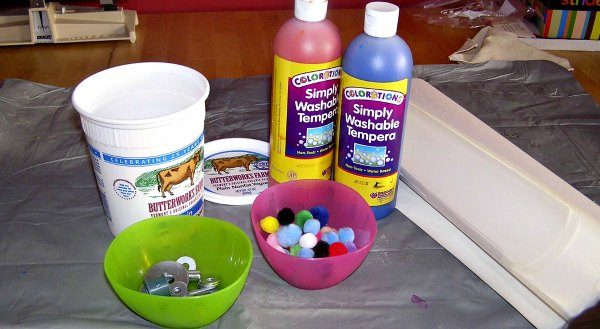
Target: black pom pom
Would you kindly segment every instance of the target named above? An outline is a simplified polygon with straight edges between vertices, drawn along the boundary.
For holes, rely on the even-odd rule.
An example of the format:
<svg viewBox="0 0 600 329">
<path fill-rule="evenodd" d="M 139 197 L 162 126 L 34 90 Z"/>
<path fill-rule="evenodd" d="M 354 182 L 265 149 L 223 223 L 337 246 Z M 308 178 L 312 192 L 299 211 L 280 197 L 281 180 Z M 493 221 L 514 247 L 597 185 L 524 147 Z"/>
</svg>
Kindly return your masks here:
<svg viewBox="0 0 600 329">
<path fill-rule="evenodd" d="M 314 258 L 321 258 L 328 257 L 329 255 L 329 244 L 325 241 L 321 240 L 317 242 L 317 243 L 313 248 L 314 254 Z"/>
<path fill-rule="evenodd" d="M 285 207 L 278 212 L 277 217 L 279 224 L 282 226 L 288 225 L 294 222 L 295 216 L 294 212 L 289 208 Z"/>
</svg>

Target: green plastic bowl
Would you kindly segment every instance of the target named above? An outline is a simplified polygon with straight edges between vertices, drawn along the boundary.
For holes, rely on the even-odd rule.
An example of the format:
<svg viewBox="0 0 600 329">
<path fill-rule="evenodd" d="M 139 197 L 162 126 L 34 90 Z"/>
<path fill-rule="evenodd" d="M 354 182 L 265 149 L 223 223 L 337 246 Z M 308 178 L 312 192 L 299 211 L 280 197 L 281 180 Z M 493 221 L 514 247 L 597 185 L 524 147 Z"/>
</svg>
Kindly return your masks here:
<svg viewBox="0 0 600 329">
<path fill-rule="evenodd" d="M 247 235 L 238 227 L 228 222 L 212 218 L 193 216 L 168 216 L 149 219 L 134 224 L 123 231 L 113 240 L 107 250 L 104 261 L 104 271 L 112 287 L 123 303 L 140 316 L 160 326 L 185 328 L 206 326 L 221 317 L 234 303 L 244 286 L 251 266 L 253 256 L 251 243 Z M 207 295 L 188 297 L 170 297 L 149 295 L 138 291 L 142 283 L 144 273 L 153 265 L 161 261 L 170 260 L 174 261 L 183 256 L 189 256 L 195 259 L 197 269 L 206 277 L 215 276 L 221 279 L 218 291 Z"/>
</svg>

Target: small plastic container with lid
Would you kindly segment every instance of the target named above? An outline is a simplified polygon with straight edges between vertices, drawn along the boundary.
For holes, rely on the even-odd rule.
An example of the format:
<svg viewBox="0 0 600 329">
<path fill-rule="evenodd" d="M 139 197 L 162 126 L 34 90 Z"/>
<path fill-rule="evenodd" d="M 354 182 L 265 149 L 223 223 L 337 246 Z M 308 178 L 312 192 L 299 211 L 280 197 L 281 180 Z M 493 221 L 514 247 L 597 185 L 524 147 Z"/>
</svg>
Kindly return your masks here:
<svg viewBox="0 0 600 329">
<path fill-rule="evenodd" d="M 400 8 L 392 4 L 384 2 L 372 2 L 366 5 L 364 33 L 356 37 L 349 45 L 342 60 L 341 91 L 337 125 L 336 142 L 337 149 L 334 170 L 334 179 L 352 188 L 362 195 L 371 207 L 377 220 L 385 217 L 393 211 L 395 204 L 402 131 L 413 64 L 411 51 L 405 42 L 396 34 Z"/>
<path fill-rule="evenodd" d="M 270 161 L 269 184 L 273 184 L 299 179 L 331 179 L 334 148 L 334 123 L 338 100 L 342 44 L 339 31 L 335 25 L 326 19 L 327 1 L 317 0 L 295 0 L 294 18 L 289 19 L 278 31 L 274 44 L 274 69 L 273 73 L 270 136 Z"/>
</svg>

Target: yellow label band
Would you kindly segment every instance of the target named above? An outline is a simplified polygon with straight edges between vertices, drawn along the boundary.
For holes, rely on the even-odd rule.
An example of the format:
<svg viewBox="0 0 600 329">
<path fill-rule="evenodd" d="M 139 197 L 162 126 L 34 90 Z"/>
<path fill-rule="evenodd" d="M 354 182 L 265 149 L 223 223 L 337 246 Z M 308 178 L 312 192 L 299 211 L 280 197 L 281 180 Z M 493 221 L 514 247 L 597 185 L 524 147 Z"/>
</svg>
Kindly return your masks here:
<svg viewBox="0 0 600 329">
<path fill-rule="evenodd" d="M 395 195 L 398 176 L 397 171 L 399 160 L 402 131 L 409 79 L 404 79 L 399 81 L 382 83 L 361 80 L 342 72 L 339 109 L 338 111 L 336 140 L 337 146 L 334 175 L 336 180 L 352 188 L 360 194 L 370 206 L 379 206 L 393 201 Z"/>
<path fill-rule="evenodd" d="M 273 76 L 270 135 L 270 176 L 279 183 L 299 179 L 330 179 L 333 160 L 335 125 L 338 102 L 341 58 L 326 63 L 314 64 L 307 64 L 292 62 L 276 56 Z"/>
</svg>

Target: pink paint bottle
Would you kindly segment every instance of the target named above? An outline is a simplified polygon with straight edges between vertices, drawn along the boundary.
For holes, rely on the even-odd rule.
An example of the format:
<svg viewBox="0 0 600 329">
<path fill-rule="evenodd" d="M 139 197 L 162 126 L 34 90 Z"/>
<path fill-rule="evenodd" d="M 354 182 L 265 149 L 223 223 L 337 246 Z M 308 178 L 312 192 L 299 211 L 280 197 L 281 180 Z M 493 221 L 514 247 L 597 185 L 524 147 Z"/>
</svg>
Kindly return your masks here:
<svg viewBox="0 0 600 329">
<path fill-rule="evenodd" d="M 327 1 L 319 0 L 295 0 L 294 18 L 289 19 L 279 30 L 276 36 L 274 46 L 274 69 L 273 74 L 270 136 L 270 160 L 269 181 L 270 185 L 298 179 L 322 179 L 327 180 L 331 178 L 334 150 L 335 120 L 337 108 L 341 67 L 342 44 L 339 31 L 333 23 L 326 19 Z"/>
</svg>

